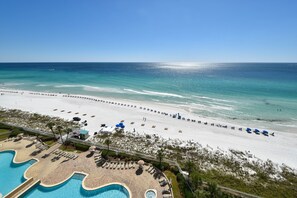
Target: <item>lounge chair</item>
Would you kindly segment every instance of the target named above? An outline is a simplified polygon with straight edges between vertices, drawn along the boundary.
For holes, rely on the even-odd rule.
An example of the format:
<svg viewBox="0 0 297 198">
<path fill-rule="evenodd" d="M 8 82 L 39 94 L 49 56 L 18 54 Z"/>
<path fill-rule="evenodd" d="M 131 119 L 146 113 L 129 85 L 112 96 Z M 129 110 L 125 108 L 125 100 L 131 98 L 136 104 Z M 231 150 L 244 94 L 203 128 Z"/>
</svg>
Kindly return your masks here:
<svg viewBox="0 0 297 198">
<path fill-rule="evenodd" d="M 101 167 L 104 168 L 108 163 L 109 162 L 104 162 L 104 165 L 103 163 Z"/>
<path fill-rule="evenodd" d="M 148 172 L 151 174 L 155 173 L 155 171 L 154 167 Z"/>
<path fill-rule="evenodd" d="M 112 168 L 113 169 L 115 169 L 116 168 L 118 163 L 116 162 L 114 162 L 114 164 Z"/>
<path fill-rule="evenodd" d="M 147 171 L 150 172 L 155 168 L 152 166 L 151 165 Z"/>
<path fill-rule="evenodd" d="M 147 171 L 153 166 L 149 165 L 151 166 L 148 166 L 145 170 Z"/>
<path fill-rule="evenodd" d="M 169 190 L 163 190 L 162 193 L 162 195 L 167 194 L 171 194 L 171 191 Z"/>
<path fill-rule="evenodd" d="M 161 182 L 160 181 L 160 186 L 163 187 L 167 185 L 169 183 L 165 180 Z"/>
<path fill-rule="evenodd" d="M 107 169 L 112 167 L 113 166 L 113 162 L 109 162 L 107 166 L 105 168 Z"/>
</svg>

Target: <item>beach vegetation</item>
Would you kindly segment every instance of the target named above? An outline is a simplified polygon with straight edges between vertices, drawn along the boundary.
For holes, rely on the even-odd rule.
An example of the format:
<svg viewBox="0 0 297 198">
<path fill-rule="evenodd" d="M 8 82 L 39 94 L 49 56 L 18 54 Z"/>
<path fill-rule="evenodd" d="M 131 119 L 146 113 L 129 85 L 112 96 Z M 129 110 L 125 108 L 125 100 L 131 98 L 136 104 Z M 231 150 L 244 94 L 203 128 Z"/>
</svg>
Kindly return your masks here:
<svg viewBox="0 0 297 198">
<path fill-rule="evenodd" d="M 157 158 L 159 161 L 159 163 L 161 166 L 162 162 L 164 155 L 164 150 L 163 149 L 159 149 L 157 152 Z"/>
<path fill-rule="evenodd" d="M 61 142 L 62 142 L 63 145 L 64 143 L 64 141 L 62 137 L 62 133 L 63 127 L 61 125 L 57 125 L 59 126 L 56 126 L 57 133 L 59 134 Z"/>
<path fill-rule="evenodd" d="M 176 175 L 172 172 L 168 170 L 164 171 L 164 173 L 169 180 L 171 180 L 171 183 L 174 197 L 177 198 L 182 198 L 182 195 L 179 188 L 179 184 L 178 184 Z"/>
<path fill-rule="evenodd" d="M 48 127 L 52 133 L 55 138 L 56 133 L 55 135 L 54 129 L 55 123 L 51 122 L 48 122 L 46 125 L 46 127 Z"/>
<path fill-rule="evenodd" d="M 104 142 L 104 143 L 107 147 L 107 151 L 109 151 L 110 145 L 112 142 L 110 139 L 106 139 Z"/>
</svg>

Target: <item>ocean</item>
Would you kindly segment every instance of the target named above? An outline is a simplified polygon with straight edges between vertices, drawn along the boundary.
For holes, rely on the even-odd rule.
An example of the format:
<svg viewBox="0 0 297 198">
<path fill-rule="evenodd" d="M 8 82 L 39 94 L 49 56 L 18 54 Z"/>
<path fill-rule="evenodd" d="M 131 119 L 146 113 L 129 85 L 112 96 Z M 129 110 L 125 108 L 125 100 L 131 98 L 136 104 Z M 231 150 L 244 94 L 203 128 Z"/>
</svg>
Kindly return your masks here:
<svg viewBox="0 0 297 198">
<path fill-rule="evenodd" d="M 297 132 L 297 63 L 0 63 L 0 88 L 29 90 L 36 91 L 58 92 L 89 95 L 105 97 L 111 97 L 150 102 L 172 104 L 200 116 L 237 123 L 281 131 Z"/>
</svg>

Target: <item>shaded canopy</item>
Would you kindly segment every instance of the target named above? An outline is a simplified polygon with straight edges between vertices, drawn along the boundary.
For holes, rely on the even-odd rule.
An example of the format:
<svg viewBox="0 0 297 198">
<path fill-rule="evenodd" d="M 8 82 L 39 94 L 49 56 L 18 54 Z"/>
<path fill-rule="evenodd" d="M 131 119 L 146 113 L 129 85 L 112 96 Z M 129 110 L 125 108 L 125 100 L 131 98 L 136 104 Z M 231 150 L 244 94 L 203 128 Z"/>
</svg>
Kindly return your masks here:
<svg viewBox="0 0 297 198">
<path fill-rule="evenodd" d="M 73 121 L 80 121 L 82 119 L 78 117 L 73 117 Z"/>
<path fill-rule="evenodd" d="M 144 165 L 145 162 L 143 160 L 139 160 L 138 163 L 138 165 Z"/>
</svg>

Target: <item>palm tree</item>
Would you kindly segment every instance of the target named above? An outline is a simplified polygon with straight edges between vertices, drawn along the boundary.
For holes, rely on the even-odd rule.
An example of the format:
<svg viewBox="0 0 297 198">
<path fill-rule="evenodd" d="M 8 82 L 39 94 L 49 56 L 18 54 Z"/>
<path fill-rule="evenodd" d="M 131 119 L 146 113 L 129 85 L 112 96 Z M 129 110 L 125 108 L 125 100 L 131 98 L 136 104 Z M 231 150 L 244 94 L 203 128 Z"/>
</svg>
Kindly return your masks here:
<svg viewBox="0 0 297 198">
<path fill-rule="evenodd" d="M 53 129 L 54 125 L 55 127 L 55 123 L 51 122 L 50 122 L 46 124 L 46 128 L 47 126 L 51 131 L 53 133 L 54 137 L 56 137 L 55 134 L 54 130 Z"/>
<path fill-rule="evenodd" d="M 158 161 L 159 159 L 159 164 L 161 165 L 164 155 L 164 151 L 165 150 L 162 149 L 158 150 L 157 155 L 157 157 Z"/>
<path fill-rule="evenodd" d="M 220 196 L 221 194 L 220 189 L 218 188 L 216 184 L 211 182 L 212 183 L 208 183 L 208 187 L 207 190 L 209 193 L 211 198 L 217 198 L 222 196 Z"/>
<path fill-rule="evenodd" d="M 60 138 L 62 142 L 63 145 L 64 143 L 62 136 L 62 133 L 63 127 L 59 125 L 56 127 L 56 128 L 60 136 Z"/>
<path fill-rule="evenodd" d="M 197 190 L 198 188 L 198 191 L 200 187 L 201 189 L 201 187 L 203 183 L 203 182 L 198 172 L 193 172 L 190 176 L 190 183 L 193 188 L 193 190 Z"/>
<path fill-rule="evenodd" d="M 111 143 L 111 140 L 110 139 L 106 139 L 104 143 L 107 145 L 108 149 L 109 152 L 109 147 Z"/>
<path fill-rule="evenodd" d="M 72 131 L 72 129 L 70 128 L 66 128 L 65 131 L 67 135 L 66 137 L 65 144 L 67 142 L 69 135 Z"/>
<path fill-rule="evenodd" d="M 195 164 L 190 160 L 189 160 L 185 163 L 185 167 L 187 171 L 188 169 L 189 174 L 190 176 L 193 171 L 195 167 Z"/>
</svg>

